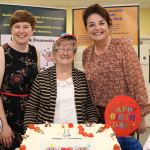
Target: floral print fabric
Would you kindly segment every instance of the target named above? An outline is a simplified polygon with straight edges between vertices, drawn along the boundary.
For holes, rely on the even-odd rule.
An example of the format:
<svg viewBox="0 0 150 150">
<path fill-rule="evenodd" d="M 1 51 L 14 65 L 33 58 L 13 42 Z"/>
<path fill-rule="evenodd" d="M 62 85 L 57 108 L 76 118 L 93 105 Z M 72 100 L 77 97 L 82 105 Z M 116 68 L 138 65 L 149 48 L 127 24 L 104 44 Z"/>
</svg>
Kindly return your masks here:
<svg viewBox="0 0 150 150">
<path fill-rule="evenodd" d="M 94 102 L 96 106 L 106 107 L 109 101 L 113 98 L 117 96 L 129 96 L 136 100 L 140 107 L 142 111 L 142 116 L 144 116 L 150 112 L 150 104 L 148 104 L 148 96 L 146 90 L 144 79 L 140 63 L 133 47 L 129 41 L 127 39 L 123 38 L 117 38 L 115 39 L 111 39 L 111 41 L 105 53 L 98 55 L 94 52 L 94 45 L 92 45 L 85 49 L 83 53 L 83 64 L 91 93 Z"/>
<path fill-rule="evenodd" d="M 30 92 L 30 88 L 38 71 L 37 68 L 37 56 L 36 51 L 34 46 L 29 45 L 29 49 L 27 53 L 18 52 L 7 44 L 4 44 L 3 46 L 5 54 L 5 71 L 1 88 L 1 92 L 5 92 L 6 93 L 22 95 L 23 94 L 29 94 Z M 16 96 L 9 96 L 5 94 L 1 94 L 1 96 L 4 108 L 8 123 L 12 129 L 14 133 L 15 137 L 13 144 L 13 146 L 8 150 L 13 150 L 17 147 L 18 147 L 21 141 L 21 136 L 23 133 L 23 126 L 24 114 L 28 97 Z M 1 144 L 0 149 L 1 150 L 7 149 L 5 148 Z"/>
</svg>

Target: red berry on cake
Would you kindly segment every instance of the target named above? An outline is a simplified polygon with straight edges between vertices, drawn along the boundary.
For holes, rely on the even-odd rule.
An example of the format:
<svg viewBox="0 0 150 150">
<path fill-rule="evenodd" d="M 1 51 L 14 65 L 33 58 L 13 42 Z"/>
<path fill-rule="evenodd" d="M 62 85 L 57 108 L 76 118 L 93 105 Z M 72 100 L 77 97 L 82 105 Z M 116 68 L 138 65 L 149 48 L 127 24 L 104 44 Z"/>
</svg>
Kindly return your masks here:
<svg viewBox="0 0 150 150">
<path fill-rule="evenodd" d="M 73 123 L 70 123 L 68 124 L 69 128 L 73 128 Z"/>
<path fill-rule="evenodd" d="M 90 133 L 89 132 L 88 137 L 94 137 L 92 133 Z"/>
<path fill-rule="evenodd" d="M 35 128 L 34 124 L 28 124 L 28 128 L 32 129 L 36 129 Z"/>
<path fill-rule="evenodd" d="M 116 144 L 115 144 L 113 148 L 113 150 L 121 150 L 120 146 Z"/>
<path fill-rule="evenodd" d="M 84 131 L 84 128 L 80 125 L 78 126 L 79 132 L 79 134 L 83 135 Z"/>
<path fill-rule="evenodd" d="M 78 125 L 79 130 L 84 130 L 83 126 L 82 125 Z"/>
<path fill-rule="evenodd" d="M 84 137 L 88 137 L 88 133 L 87 132 L 83 132 L 83 134 L 82 134 Z"/>
<path fill-rule="evenodd" d="M 19 150 L 26 150 L 26 146 L 25 145 L 21 145 Z"/>
</svg>

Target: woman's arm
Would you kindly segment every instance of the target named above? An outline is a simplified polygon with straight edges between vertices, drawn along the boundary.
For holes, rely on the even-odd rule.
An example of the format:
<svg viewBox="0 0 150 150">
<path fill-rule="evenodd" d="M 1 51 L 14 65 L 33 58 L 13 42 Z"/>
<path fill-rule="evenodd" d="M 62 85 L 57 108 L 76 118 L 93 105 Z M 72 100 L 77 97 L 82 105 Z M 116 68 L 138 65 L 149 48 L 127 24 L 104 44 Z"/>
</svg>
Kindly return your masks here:
<svg viewBox="0 0 150 150">
<path fill-rule="evenodd" d="M 36 49 L 37 57 L 37 62 L 38 72 L 40 72 L 40 50 Z"/>
<path fill-rule="evenodd" d="M 3 79 L 5 67 L 5 62 L 4 51 L 2 47 L 0 47 L 0 65 L 1 63 L 0 72 L 0 87 L 1 87 Z M 5 115 L 3 106 L 1 96 L 0 99 L 0 116 L 2 120 L 3 125 L 7 124 L 6 116 Z"/>
<path fill-rule="evenodd" d="M 124 64 L 124 69 L 125 77 L 127 85 L 128 88 L 130 92 L 130 96 L 136 100 L 141 109 L 142 113 L 142 119 L 139 127 L 137 131 L 137 132 L 142 133 L 146 130 L 146 125 L 144 117 L 146 114 L 150 113 L 150 104 L 148 104 L 148 97 L 145 84 L 144 78 L 142 70 L 139 59 L 138 58 L 135 52 L 135 51 L 130 43 L 126 42 L 125 44 L 126 44 L 124 51 L 125 51 Z"/>
<path fill-rule="evenodd" d="M 4 110 L 4 109 L 1 97 L 0 98 L 0 117 L 2 121 L 3 126 L 2 133 L 0 135 L 0 143 L 3 143 L 6 147 L 10 147 L 12 144 L 12 143 L 14 136 L 12 131 L 9 125 L 8 125 Z M 4 50 L 1 46 L 0 49 L 0 66 L 1 64 L 0 71 L 0 87 L 1 87 L 3 79 L 5 68 L 5 61 Z"/>
<path fill-rule="evenodd" d="M 125 54 L 123 63 L 124 67 L 124 72 L 125 78 L 127 85 L 127 87 L 130 92 L 130 96 L 136 100 L 142 111 L 142 116 L 144 116 L 149 113 L 150 113 L 150 109 L 148 102 L 148 97 L 145 84 L 144 78 L 142 70 L 139 59 L 138 58 L 135 52 L 135 51 L 130 43 L 126 42 L 126 46 L 124 48 Z"/>
</svg>

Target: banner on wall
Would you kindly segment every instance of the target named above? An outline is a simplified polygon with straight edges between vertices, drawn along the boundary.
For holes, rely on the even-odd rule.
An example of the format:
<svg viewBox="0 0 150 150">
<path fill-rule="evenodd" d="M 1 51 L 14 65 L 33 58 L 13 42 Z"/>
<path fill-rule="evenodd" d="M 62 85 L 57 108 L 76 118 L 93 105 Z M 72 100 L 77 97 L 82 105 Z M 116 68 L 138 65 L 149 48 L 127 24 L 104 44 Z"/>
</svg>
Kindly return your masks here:
<svg viewBox="0 0 150 150">
<path fill-rule="evenodd" d="M 121 6 L 105 7 L 109 13 L 112 20 L 113 26 L 112 24 L 111 35 L 113 37 L 125 37 L 129 39 L 133 45 L 137 54 L 139 55 L 139 5 L 132 5 L 130 6 Z M 74 33 L 77 37 L 79 49 L 80 50 L 78 56 L 83 54 L 81 54 L 84 48 L 91 44 L 92 44 L 92 42 L 88 37 L 82 18 L 82 16 L 83 10 L 86 8 L 81 8 L 79 9 L 73 9 L 73 35 Z M 82 62 L 79 62 L 79 58 L 76 57 L 76 62 L 77 66 L 75 67 L 78 67 L 78 64 L 82 64 Z M 82 68 L 80 65 L 79 68 Z"/>
<path fill-rule="evenodd" d="M 138 45 L 139 39 L 139 9 L 138 5 L 133 5 L 135 6 L 124 6 L 106 7 L 106 8 L 109 13 L 112 20 L 113 24 L 111 31 L 111 36 L 116 37 L 126 37 L 130 39 L 133 45 Z M 82 9 L 73 9 L 73 32 L 78 38 L 78 42 L 79 46 L 85 45 L 89 45 L 89 41 L 91 43 L 90 39 L 88 38 L 87 33 L 82 20 L 82 15 L 84 8 Z"/>
<path fill-rule="evenodd" d="M 29 11 L 33 14 L 36 19 L 37 24 L 34 32 L 34 36 L 30 38 L 30 44 L 34 45 L 40 52 L 41 64 L 41 70 L 43 70 L 53 65 L 53 62 L 51 58 L 51 52 L 52 46 L 55 41 L 62 33 L 66 32 L 66 10 L 64 9 L 47 8 L 39 7 L 26 6 L 12 5 L 0 4 L 0 43 L 3 44 L 7 42 L 11 41 L 11 34 L 9 25 L 9 21 L 12 14 L 14 12 L 17 10 L 21 9 Z"/>
</svg>

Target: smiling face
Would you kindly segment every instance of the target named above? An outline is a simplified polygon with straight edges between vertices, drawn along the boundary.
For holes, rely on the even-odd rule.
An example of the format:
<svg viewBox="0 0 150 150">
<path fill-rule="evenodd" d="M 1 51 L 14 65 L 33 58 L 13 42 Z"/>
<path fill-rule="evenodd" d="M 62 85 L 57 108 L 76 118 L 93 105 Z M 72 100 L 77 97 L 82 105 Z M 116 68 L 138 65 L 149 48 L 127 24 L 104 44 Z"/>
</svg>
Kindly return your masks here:
<svg viewBox="0 0 150 150">
<path fill-rule="evenodd" d="M 56 52 L 54 52 L 53 57 L 54 55 L 54 60 L 56 64 L 57 65 L 61 65 L 65 66 L 63 65 L 70 67 L 72 67 L 72 62 L 73 64 L 75 54 L 73 42 L 72 40 L 67 41 L 69 40 L 62 40 L 58 46 Z"/>
<path fill-rule="evenodd" d="M 20 44 L 27 44 L 29 40 L 29 39 L 32 35 L 33 34 L 33 30 L 30 23 L 26 22 L 18 22 L 14 24 L 13 25 L 11 29 L 11 30 L 13 41 L 14 42 L 19 45 Z"/>
<path fill-rule="evenodd" d="M 87 31 L 90 38 L 95 42 L 107 39 L 109 36 L 109 27 L 105 19 L 98 14 L 94 13 L 95 14 L 91 14 L 87 19 Z"/>
</svg>

